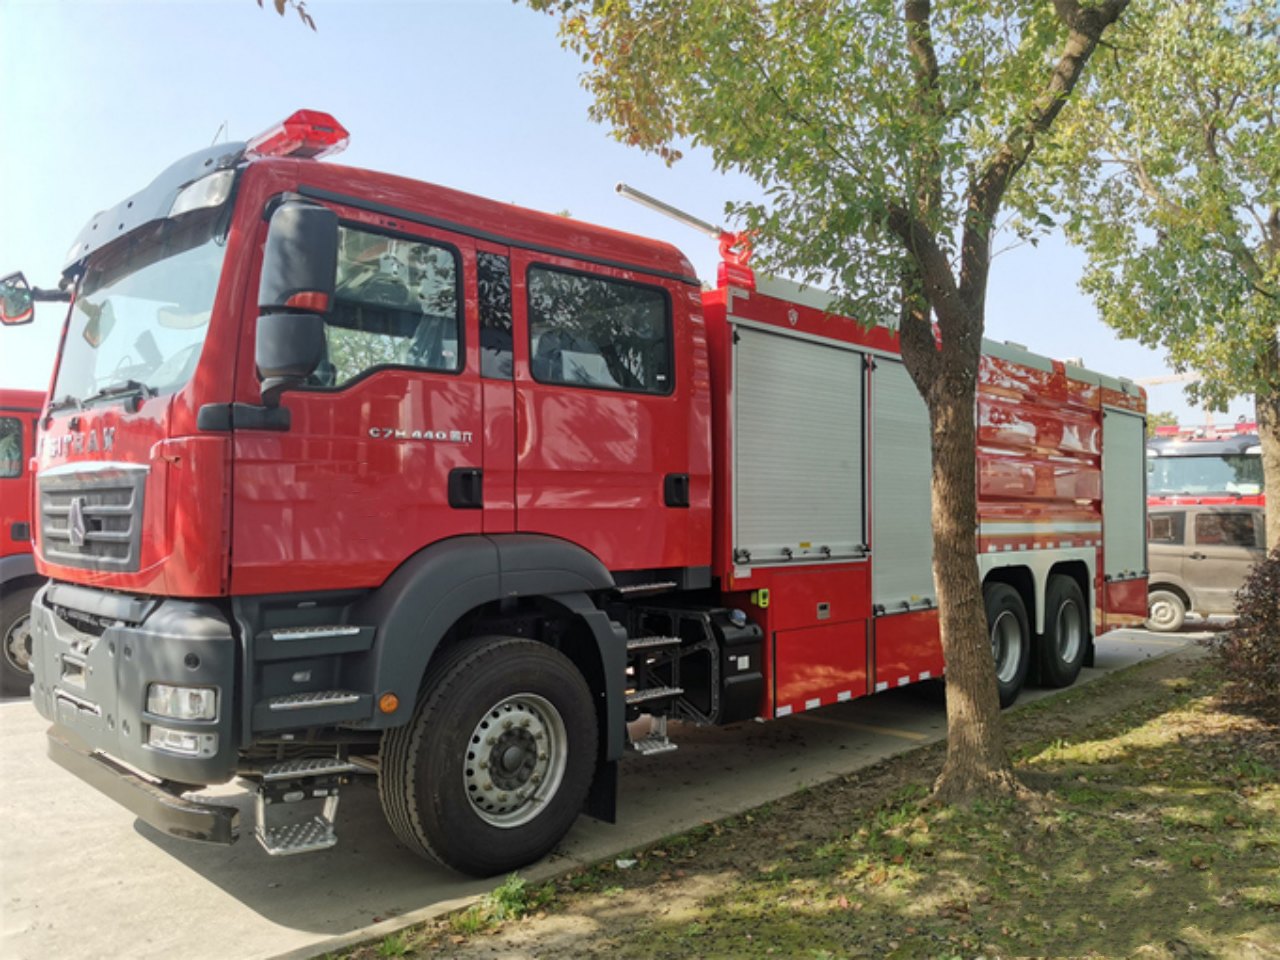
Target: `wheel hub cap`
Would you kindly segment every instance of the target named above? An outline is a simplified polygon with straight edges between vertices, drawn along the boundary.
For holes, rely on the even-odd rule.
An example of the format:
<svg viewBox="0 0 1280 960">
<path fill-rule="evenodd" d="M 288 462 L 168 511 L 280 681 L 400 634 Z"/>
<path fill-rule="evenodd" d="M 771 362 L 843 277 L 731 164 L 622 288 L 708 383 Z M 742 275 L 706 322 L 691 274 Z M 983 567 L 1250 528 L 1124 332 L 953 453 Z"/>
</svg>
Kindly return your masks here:
<svg viewBox="0 0 1280 960">
<path fill-rule="evenodd" d="M 18 669 L 26 673 L 30 673 L 31 649 L 32 645 L 31 640 L 30 617 L 26 616 L 20 618 L 12 624 L 5 638 L 4 651 L 7 660 Z"/>
<path fill-rule="evenodd" d="M 534 818 L 548 799 L 555 795 L 563 778 L 567 757 L 567 736 L 563 720 L 554 706 L 541 696 L 524 692 L 507 698 L 490 708 L 476 724 L 469 742 L 463 773 L 465 788 L 477 815 L 491 825 L 506 828 L 516 827 Z"/>
<path fill-rule="evenodd" d="M 1004 684 L 1013 680 L 1017 673 L 1021 652 L 1022 634 L 1017 617 L 1011 612 L 1007 610 L 1001 612 L 991 626 L 990 636 L 998 680 Z"/>
</svg>

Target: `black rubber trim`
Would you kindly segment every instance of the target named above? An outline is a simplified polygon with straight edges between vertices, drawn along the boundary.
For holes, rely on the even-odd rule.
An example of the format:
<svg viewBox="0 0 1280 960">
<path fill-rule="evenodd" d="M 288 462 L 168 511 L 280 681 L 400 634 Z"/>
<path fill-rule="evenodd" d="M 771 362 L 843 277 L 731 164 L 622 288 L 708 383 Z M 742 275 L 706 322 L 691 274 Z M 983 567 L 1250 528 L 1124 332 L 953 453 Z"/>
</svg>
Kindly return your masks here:
<svg viewBox="0 0 1280 960">
<path fill-rule="evenodd" d="M 47 749 L 51 759 L 158 830 L 178 838 L 228 845 L 238 840 L 239 812 L 235 807 L 194 802 L 161 784 L 144 778 L 101 754 L 91 753 L 81 740 L 56 724 L 48 730 Z"/>
<path fill-rule="evenodd" d="M 300 186 L 298 191 L 303 197 L 339 204 L 399 218 L 403 220 L 518 249 L 577 260 L 602 266 L 664 278 L 701 288 L 701 282 L 698 278 L 641 266 L 625 262 L 591 256 L 580 250 L 570 250 L 533 244 L 513 238 L 480 230 L 468 225 L 422 214 L 398 207 L 315 187 Z"/>
<path fill-rule="evenodd" d="M 77 612 L 90 614 L 103 619 L 122 621 L 127 624 L 140 624 L 158 604 L 158 600 L 108 592 L 59 582 L 50 584 L 45 596 L 48 605 L 64 607 Z"/>
<path fill-rule="evenodd" d="M 290 411 L 283 407 L 270 407 L 241 403 L 209 403 L 201 406 L 197 413 L 197 429 L 210 432 L 224 432 L 236 429 L 279 431 L 288 431 L 292 425 Z"/>
</svg>

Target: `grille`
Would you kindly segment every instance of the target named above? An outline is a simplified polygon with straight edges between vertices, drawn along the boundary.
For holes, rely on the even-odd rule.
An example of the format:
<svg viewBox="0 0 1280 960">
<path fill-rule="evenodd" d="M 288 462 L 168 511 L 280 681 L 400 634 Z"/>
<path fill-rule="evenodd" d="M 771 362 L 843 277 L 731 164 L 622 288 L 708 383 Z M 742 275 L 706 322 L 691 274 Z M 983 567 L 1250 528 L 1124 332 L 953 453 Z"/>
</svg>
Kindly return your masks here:
<svg viewBox="0 0 1280 960">
<path fill-rule="evenodd" d="M 40 506 L 41 548 L 46 561 L 70 567 L 130 573 L 139 569 L 143 503 L 148 468 L 131 464 L 100 464 L 90 469 L 56 470 L 41 475 L 38 482 Z M 83 532 L 83 543 L 79 542 L 78 532 Z"/>
</svg>

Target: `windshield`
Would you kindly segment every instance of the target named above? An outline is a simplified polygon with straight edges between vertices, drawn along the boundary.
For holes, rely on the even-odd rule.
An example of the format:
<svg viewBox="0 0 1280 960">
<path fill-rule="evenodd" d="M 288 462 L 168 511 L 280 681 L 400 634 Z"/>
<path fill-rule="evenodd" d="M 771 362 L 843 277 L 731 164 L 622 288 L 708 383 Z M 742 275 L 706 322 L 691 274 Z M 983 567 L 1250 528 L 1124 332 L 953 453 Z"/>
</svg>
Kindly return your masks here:
<svg viewBox="0 0 1280 960">
<path fill-rule="evenodd" d="M 1263 481 L 1261 457 L 1250 454 L 1231 454 L 1227 455 L 1201 455 L 1148 458 L 1148 493 L 1152 495 L 1195 494 L 1237 494 L 1243 496 L 1252 496 L 1261 493 Z"/>
<path fill-rule="evenodd" d="M 108 247 L 91 259 L 75 300 L 53 395 L 55 402 L 69 397 L 82 401 L 114 388 L 131 388 L 153 394 L 171 393 L 186 383 L 193 373 L 207 330 L 225 247 L 221 211 L 214 209 L 152 224 Z"/>
</svg>

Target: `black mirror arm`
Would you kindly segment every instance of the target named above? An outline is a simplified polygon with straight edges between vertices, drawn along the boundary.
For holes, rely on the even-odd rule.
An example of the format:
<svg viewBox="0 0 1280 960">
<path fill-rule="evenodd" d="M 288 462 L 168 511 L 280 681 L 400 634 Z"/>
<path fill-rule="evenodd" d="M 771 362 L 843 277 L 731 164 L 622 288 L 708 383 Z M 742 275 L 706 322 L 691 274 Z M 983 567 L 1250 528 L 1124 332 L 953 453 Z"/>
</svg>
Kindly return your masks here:
<svg viewBox="0 0 1280 960">
<path fill-rule="evenodd" d="M 32 287 L 30 292 L 33 300 L 37 302 L 70 302 L 72 293 L 68 290 L 56 289 L 45 289 L 36 287 Z"/>
</svg>

